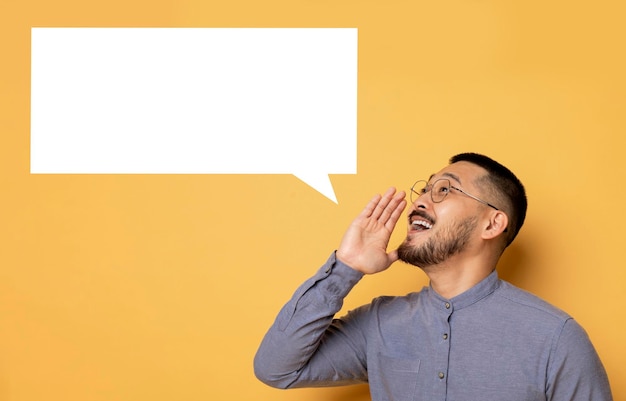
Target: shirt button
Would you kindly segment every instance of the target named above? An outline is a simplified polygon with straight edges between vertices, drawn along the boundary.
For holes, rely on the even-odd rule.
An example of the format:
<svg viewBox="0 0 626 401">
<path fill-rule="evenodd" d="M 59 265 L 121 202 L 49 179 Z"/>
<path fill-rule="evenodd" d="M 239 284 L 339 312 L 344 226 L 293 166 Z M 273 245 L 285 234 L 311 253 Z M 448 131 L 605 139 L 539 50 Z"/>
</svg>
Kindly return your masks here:
<svg viewBox="0 0 626 401">
<path fill-rule="evenodd" d="M 443 339 L 446 340 L 448 339 L 448 334 L 446 333 L 443 334 Z"/>
<path fill-rule="evenodd" d="M 446 376 L 444 374 L 443 372 L 439 372 L 438 375 L 439 378 L 442 379 Z"/>
<path fill-rule="evenodd" d="M 449 304 L 451 303 L 446 302 L 445 304 L 445 308 L 448 309 L 449 309 L 451 305 Z"/>
</svg>

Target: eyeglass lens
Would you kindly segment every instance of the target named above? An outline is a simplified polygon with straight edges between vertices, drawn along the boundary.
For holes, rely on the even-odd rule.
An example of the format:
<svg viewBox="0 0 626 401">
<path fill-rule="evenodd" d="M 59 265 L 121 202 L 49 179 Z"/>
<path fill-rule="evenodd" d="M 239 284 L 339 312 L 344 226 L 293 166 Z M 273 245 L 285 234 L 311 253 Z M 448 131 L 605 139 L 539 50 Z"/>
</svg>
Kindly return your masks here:
<svg viewBox="0 0 626 401">
<path fill-rule="evenodd" d="M 430 191 L 432 202 L 437 203 L 442 202 L 450 190 L 450 184 L 449 180 L 445 179 L 439 179 L 432 184 L 432 186 L 428 185 L 428 182 L 423 180 L 418 181 L 412 186 L 411 191 L 411 202 L 413 203 L 422 195 Z"/>
</svg>

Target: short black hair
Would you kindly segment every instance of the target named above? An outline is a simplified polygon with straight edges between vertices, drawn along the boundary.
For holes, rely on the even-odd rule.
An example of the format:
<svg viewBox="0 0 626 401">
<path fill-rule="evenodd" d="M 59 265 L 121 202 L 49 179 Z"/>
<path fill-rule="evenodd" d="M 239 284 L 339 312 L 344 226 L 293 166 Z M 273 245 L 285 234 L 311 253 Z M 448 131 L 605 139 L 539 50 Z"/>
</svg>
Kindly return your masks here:
<svg viewBox="0 0 626 401">
<path fill-rule="evenodd" d="M 490 188 L 489 189 L 497 198 L 500 202 L 504 202 L 504 206 L 496 205 L 504 208 L 509 215 L 508 235 L 506 239 L 506 247 L 510 244 L 517 235 L 523 224 L 525 219 L 527 208 L 527 199 L 524 186 L 511 170 L 494 160 L 484 155 L 475 153 L 461 153 L 450 158 L 450 164 L 463 161 L 471 163 L 481 167 L 487 171 L 487 175 L 480 179 L 484 179 Z"/>
</svg>

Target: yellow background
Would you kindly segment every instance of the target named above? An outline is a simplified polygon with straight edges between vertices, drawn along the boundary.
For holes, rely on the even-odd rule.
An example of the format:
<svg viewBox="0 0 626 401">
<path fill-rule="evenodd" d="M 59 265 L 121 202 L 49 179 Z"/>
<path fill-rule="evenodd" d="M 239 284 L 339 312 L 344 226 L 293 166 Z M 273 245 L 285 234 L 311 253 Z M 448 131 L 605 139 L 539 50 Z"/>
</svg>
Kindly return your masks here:
<svg viewBox="0 0 626 401">
<path fill-rule="evenodd" d="M 624 8 L 622 1 L 388 0 L 229 0 L 118 0 L 96 1 L 0 0 L 0 401 L 255 400 L 368 400 L 367 387 L 278 391 L 264 386 L 253 378 L 252 359 L 262 335 L 298 284 L 318 269 L 337 244 L 346 225 L 372 195 L 392 185 L 404 188 L 444 166 L 449 156 L 462 151 L 483 152 L 510 166 L 526 184 L 531 204 L 526 225 L 500 265 L 501 276 L 568 311 L 587 329 L 608 371 L 616 400 L 626 399 L 624 330 L 626 306 L 624 240 L 626 190 L 624 156 L 625 101 Z M 358 175 L 333 176 L 339 206 L 289 175 L 195 176 L 29 175 L 30 28 L 36 26 L 355 27 L 359 29 Z M 427 284 L 422 272 L 400 264 L 383 274 L 365 278 L 347 299 L 346 310 L 382 294 L 403 294 Z M 397 244 L 405 227 L 402 223 L 392 242 Z"/>
</svg>

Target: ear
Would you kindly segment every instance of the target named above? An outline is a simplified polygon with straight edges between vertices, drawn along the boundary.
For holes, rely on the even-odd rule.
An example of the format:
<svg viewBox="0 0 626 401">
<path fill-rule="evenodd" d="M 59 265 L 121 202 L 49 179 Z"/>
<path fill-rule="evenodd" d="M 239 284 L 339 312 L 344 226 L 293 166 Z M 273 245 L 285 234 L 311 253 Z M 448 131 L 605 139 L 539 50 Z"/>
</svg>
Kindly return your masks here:
<svg viewBox="0 0 626 401">
<path fill-rule="evenodd" d="M 503 211 L 495 210 L 489 214 L 486 226 L 482 233 L 482 239 L 491 239 L 495 238 L 504 232 L 505 232 L 508 226 L 508 217 Z"/>
</svg>

